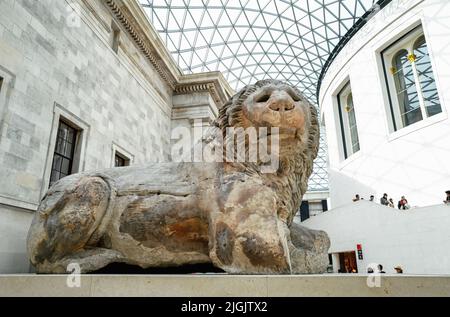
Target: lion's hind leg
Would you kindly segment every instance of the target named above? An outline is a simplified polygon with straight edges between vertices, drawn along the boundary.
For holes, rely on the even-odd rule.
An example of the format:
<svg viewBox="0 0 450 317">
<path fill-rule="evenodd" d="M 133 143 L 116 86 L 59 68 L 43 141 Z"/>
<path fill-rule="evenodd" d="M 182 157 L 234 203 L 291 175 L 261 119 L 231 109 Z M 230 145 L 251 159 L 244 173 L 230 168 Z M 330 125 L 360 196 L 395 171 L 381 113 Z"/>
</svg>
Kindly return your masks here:
<svg viewBox="0 0 450 317">
<path fill-rule="evenodd" d="M 49 272 L 49 268 L 56 265 L 63 259 L 89 248 L 95 247 L 102 234 L 98 230 L 103 227 L 104 219 L 111 201 L 112 191 L 109 184 L 102 177 L 81 175 L 74 175 L 58 181 L 49 191 L 42 201 L 34 218 L 28 235 L 27 246 L 29 256 L 32 263 L 36 268 L 38 272 L 42 271 Z"/>
</svg>

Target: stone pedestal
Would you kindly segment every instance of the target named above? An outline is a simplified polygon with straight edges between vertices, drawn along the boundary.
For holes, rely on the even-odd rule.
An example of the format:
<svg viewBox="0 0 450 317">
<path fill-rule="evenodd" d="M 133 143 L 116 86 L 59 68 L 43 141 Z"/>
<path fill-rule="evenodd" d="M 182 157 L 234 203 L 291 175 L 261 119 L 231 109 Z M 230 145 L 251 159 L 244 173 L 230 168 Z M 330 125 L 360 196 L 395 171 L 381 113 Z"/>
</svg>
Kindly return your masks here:
<svg viewBox="0 0 450 317">
<path fill-rule="evenodd" d="M 369 287 L 367 283 L 367 275 L 334 275 L 290 275 L 282 276 L 209 274 L 193 275 L 85 275 L 81 276 L 81 286 L 70 288 L 66 285 L 68 280 L 73 282 L 73 278 L 63 275 L 30 275 L 6 275 L 0 276 L 0 296 L 79 296 L 83 297 L 110 296 L 156 297 L 160 296 L 183 297 L 296 297 L 319 296 L 348 296 L 353 297 L 364 296 L 450 296 L 450 276 L 432 276 L 382 275 L 380 282 L 380 287 Z M 370 279 L 373 284 L 374 280 Z"/>
</svg>

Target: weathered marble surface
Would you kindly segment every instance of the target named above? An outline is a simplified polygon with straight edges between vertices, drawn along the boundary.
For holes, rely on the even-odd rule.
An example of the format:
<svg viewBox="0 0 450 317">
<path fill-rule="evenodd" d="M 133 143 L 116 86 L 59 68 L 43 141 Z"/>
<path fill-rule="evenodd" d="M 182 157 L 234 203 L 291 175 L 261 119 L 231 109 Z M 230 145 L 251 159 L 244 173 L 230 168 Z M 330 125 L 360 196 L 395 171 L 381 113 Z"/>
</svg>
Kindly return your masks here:
<svg viewBox="0 0 450 317">
<path fill-rule="evenodd" d="M 170 266 L 210 262 L 230 273 L 322 273 L 327 268 L 329 241 L 326 233 L 307 229 L 291 222 L 301 203 L 318 149 L 319 130 L 315 108 L 307 102 L 295 88 L 277 81 L 262 81 L 245 88 L 224 105 L 217 121 L 217 127 L 223 131 L 228 127 L 280 127 L 280 165 L 275 173 L 261 173 L 261 163 L 205 163 L 161 163 L 138 167 L 128 167 L 71 175 L 54 184 L 42 201 L 33 221 L 28 237 L 28 254 L 39 273 L 64 273 L 69 263 L 78 262 L 83 272 L 93 271 L 113 262 L 123 262 L 143 267 Z"/>
</svg>

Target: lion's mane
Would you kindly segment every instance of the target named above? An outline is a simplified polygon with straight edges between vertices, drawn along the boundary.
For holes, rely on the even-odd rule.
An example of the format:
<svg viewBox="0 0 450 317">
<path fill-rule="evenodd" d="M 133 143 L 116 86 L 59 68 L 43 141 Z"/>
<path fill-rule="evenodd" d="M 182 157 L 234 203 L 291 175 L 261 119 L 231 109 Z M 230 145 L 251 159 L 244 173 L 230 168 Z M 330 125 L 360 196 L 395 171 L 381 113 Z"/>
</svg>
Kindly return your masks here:
<svg viewBox="0 0 450 317">
<path fill-rule="evenodd" d="M 281 81 L 277 80 L 262 80 L 243 88 L 226 102 L 219 111 L 219 115 L 214 124 L 221 132 L 225 139 L 227 128 L 233 127 L 236 128 L 242 126 L 243 112 L 243 103 L 247 98 L 259 89 L 265 86 L 272 85 L 290 87 L 295 90 L 300 97 L 302 102 L 306 104 L 309 112 L 305 121 L 306 128 L 299 147 L 292 155 L 283 159 L 280 163 L 280 170 L 275 174 L 261 174 L 252 163 L 238 163 L 244 166 L 244 170 L 254 173 L 266 178 L 277 191 L 280 217 L 285 220 L 290 225 L 296 213 L 299 209 L 303 195 L 307 191 L 308 180 L 313 170 L 313 161 L 317 157 L 319 145 L 320 131 L 316 107 L 311 104 L 301 93 L 297 88 Z"/>
</svg>

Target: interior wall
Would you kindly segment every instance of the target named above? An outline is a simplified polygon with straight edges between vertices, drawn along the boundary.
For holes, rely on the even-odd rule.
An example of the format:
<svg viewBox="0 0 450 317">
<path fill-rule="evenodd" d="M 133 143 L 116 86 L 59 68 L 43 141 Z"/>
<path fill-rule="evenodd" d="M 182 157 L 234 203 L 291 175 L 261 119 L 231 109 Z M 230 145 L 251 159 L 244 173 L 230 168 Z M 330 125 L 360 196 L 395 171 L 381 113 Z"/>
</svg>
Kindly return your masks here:
<svg viewBox="0 0 450 317">
<path fill-rule="evenodd" d="M 450 242 L 449 226 L 450 222 L 450 207 L 444 204 L 407 210 L 400 210 L 365 201 L 359 201 L 331 210 L 306 220 L 301 224 L 309 228 L 324 230 L 328 233 L 331 241 L 329 252 L 334 254 L 342 252 L 353 251 L 357 254 L 357 244 L 362 244 L 363 257 L 362 261 L 357 258 L 358 272 L 365 273 L 370 264 L 382 264 L 386 273 L 395 274 L 394 267 L 400 265 L 403 269 L 405 274 L 450 274 L 450 254 L 447 249 Z M 333 263 L 334 269 L 337 270 L 338 265 Z M 332 261 L 339 260 L 336 255 Z"/>
<path fill-rule="evenodd" d="M 377 201 L 385 192 L 397 202 L 403 194 L 413 206 L 426 206 L 440 203 L 445 197 L 445 191 L 449 190 L 450 168 L 450 124 L 448 117 L 450 110 L 450 24 L 442 22 L 450 20 L 450 2 L 443 0 L 423 1 L 419 0 L 407 1 L 394 0 L 367 23 L 339 54 L 326 75 L 320 91 L 320 101 L 322 114 L 325 118 L 329 156 L 330 204 L 332 208 L 348 204 L 357 192 L 367 200 L 372 193 Z M 434 73 L 441 101 L 442 113 L 423 121 L 393 133 L 389 129 L 390 112 L 384 77 L 381 64 L 380 52 L 395 39 L 420 23 L 422 23 L 433 66 Z M 343 161 L 341 140 L 336 98 L 340 88 L 348 80 L 350 79 L 361 150 Z"/>
</svg>

